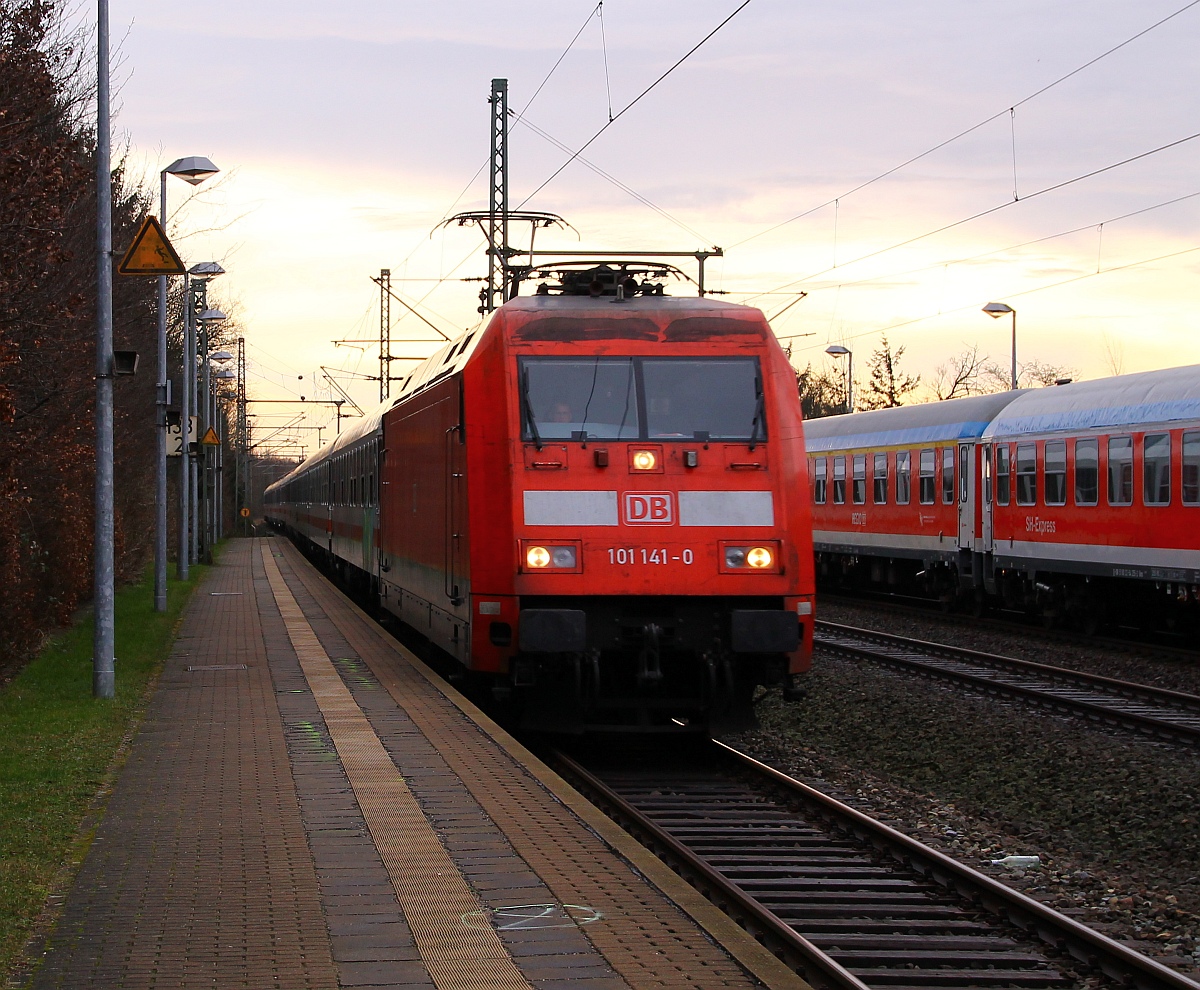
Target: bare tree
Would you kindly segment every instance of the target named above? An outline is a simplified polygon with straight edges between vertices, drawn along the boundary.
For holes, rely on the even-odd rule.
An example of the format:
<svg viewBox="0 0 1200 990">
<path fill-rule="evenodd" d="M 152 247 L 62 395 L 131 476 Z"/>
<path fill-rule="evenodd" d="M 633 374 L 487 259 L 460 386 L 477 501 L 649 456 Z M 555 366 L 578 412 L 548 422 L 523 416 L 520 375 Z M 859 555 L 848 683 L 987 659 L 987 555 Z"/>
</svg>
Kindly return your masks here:
<svg viewBox="0 0 1200 990">
<path fill-rule="evenodd" d="M 980 382 L 980 376 L 987 359 L 986 355 L 980 356 L 977 345 L 972 345 L 935 368 L 935 376 L 929 387 L 939 401 L 971 395 L 981 394 L 984 390 Z"/>
<path fill-rule="evenodd" d="M 1104 356 L 1106 365 L 1111 375 L 1118 376 L 1124 373 L 1124 349 L 1121 342 L 1106 331 L 1102 337 L 1104 348 Z"/>
</svg>

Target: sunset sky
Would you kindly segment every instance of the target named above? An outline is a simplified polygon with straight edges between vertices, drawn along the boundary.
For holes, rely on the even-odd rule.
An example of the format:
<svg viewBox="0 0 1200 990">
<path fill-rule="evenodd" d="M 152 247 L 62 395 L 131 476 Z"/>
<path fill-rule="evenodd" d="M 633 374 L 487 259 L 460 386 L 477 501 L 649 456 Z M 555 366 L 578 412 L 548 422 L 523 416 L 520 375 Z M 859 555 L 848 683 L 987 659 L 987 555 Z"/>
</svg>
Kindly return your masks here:
<svg viewBox="0 0 1200 990">
<path fill-rule="evenodd" d="M 1200 362 L 1195 303 L 1200 291 L 1200 5 L 1176 0 L 1018 0 L 813 3 L 753 0 L 630 110 L 622 110 L 736 9 L 742 0 L 478 3 L 211 1 L 201 6 L 122 0 L 112 3 L 117 137 L 149 180 L 178 156 L 208 155 L 224 170 L 185 205 L 191 187 L 170 179 L 173 236 L 187 262 L 219 260 L 229 272 L 212 289 L 238 312 L 249 345 L 251 392 L 259 397 L 318 396 L 311 380 L 320 367 L 377 374 L 377 347 L 332 343 L 378 335 L 378 291 L 369 278 L 388 266 L 397 292 L 450 335 L 475 323 L 478 283 L 456 281 L 487 271 L 478 234 L 437 224 L 453 211 L 486 208 L 490 81 L 508 77 L 510 108 L 527 114 L 510 132 L 511 204 L 561 214 L 579 233 L 539 234 L 539 246 L 643 250 L 724 247 L 727 257 L 710 263 L 709 284 L 772 315 L 808 292 L 772 324 L 799 366 L 824 363 L 829 342 L 852 347 L 860 377 L 883 332 L 905 351 L 902 368 L 929 380 L 949 357 L 971 346 L 1007 367 L 1010 324 L 979 311 L 992 299 L 1017 308 L 1020 357 L 1066 366 L 1083 378 Z M 394 353 L 428 353 L 432 332 L 394 303 L 395 337 Z M 569 157 L 544 134 L 574 151 L 604 127 L 582 156 L 616 183 L 577 161 L 529 198 Z M 341 381 L 364 405 L 377 399 L 377 383 Z M 310 406 L 307 425 L 331 418 Z"/>
</svg>

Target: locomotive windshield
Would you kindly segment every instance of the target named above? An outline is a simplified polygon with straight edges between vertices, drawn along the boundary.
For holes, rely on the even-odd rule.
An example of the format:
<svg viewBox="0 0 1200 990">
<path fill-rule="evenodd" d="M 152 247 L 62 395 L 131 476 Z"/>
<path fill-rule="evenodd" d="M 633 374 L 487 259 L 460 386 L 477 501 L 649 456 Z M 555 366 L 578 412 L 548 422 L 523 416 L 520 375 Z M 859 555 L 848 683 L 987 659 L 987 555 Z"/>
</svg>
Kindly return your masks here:
<svg viewBox="0 0 1200 990">
<path fill-rule="evenodd" d="M 765 438 L 762 409 L 762 389 L 758 361 L 754 358 L 675 358 L 627 357 L 560 358 L 540 357 L 520 360 L 520 378 L 523 437 L 528 440 L 637 440 L 662 439 L 759 441 Z"/>
</svg>

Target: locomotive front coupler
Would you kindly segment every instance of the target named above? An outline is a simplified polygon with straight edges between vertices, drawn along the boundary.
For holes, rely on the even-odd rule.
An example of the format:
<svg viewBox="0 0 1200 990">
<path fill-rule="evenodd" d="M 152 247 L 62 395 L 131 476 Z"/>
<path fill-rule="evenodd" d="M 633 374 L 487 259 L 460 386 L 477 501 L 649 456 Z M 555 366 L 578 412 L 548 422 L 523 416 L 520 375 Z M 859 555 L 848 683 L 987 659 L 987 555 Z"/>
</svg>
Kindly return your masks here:
<svg viewBox="0 0 1200 990">
<path fill-rule="evenodd" d="M 640 686 L 655 685 L 661 682 L 663 678 L 660 661 L 660 641 L 662 634 L 662 627 L 655 623 L 648 623 L 642 627 L 642 645 L 639 651 L 637 681 Z"/>
</svg>

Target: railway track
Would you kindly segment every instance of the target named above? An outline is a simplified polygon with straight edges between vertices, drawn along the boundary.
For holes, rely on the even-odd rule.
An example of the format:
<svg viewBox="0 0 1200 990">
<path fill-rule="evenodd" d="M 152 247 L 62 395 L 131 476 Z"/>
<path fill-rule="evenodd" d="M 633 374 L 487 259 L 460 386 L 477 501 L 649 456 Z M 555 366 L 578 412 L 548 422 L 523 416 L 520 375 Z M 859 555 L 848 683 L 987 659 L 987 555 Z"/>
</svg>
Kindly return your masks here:
<svg viewBox="0 0 1200 990">
<path fill-rule="evenodd" d="M 1086 718 L 1095 722 L 1134 730 L 1155 738 L 1196 746 L 1200 744 L 1200 697 L 1018 659 L 958 648 L 819 620 L 815 628 L 814 645 L 854 659 L 864 659 L 966 686 L 990 694 L 1017 697 L 1041 707 Z"/>
<path fill-rule="evenodd" d="M 550 757 L 562 773 L 819 990 L 916 990 L 920 988 L 1066 988 L 1098 970 L 1120 985 L 1152 990 L 1198 990 L 1199 984 L 911 838 L 718 742 L 693 752 L 598 765 L 589 755 L 587 766 L 560 751 Z"/>
<path fill-rule="evenodd" d="M 1017 632 L 1030 638 L 1049 642 L 1104 649 L 1133 656 L 1195 664 L 1200 660 L 1200 651 L 1193 647 L 1177 645 L 1141 635 L 1096 635 L 1057 626 L 1047 627 L 1032 621 L 1025 613 L 989 611 L 986 615 L 973 615 L 966 612 L 946 611 L 939 602 L 931 599 L 871 592 L 855 594 L 822 592 L 819 596 L 819 603 L 860 608 L 936 621 L 955 627 L 977 630 L 984 628 L 1007 634 Z"/>
</svg>

